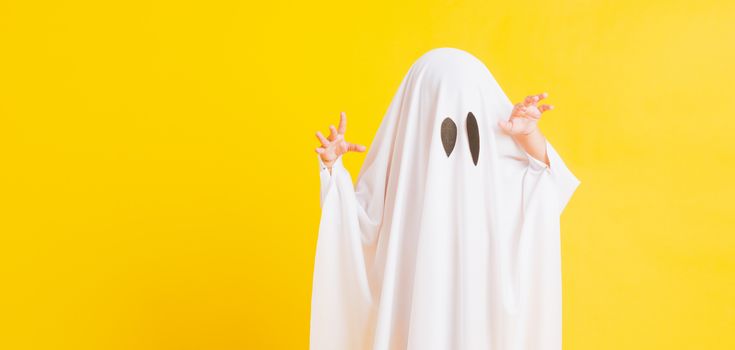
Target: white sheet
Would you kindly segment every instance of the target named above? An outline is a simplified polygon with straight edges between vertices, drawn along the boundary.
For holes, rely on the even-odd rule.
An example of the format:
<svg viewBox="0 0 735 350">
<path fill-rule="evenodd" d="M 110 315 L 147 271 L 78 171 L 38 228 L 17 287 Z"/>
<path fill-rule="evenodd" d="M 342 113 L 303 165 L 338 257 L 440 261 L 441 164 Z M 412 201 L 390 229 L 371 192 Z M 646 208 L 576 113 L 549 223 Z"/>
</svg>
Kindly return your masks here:
<svg viewBox="0 0 735 350">
<path fill-rule="evenodd" d="M 484 64 L 466 51 L 443 47 L 427 52 L 414 63 L 399 87 L 370 147 L 355 186 L 339 157 L 330 174 L 320 161 L 322 209 L 313 280 L 310 345 L 312 350 L 411 349 L 421 350 L 494 349 L 561 349 L 561 300 L 560 215 L 580 183 L 548 141 L 546 145 L 550 166 L 530 156 L 496 126 L 498 119 L 507 120 L 513 106 Z M 478 164 L 473 163 L 468 142 L 466 122 L 469 111 L 478 119 L 480 148 Z M 441 122 L 449 116 L 457 126 L 456 145 L 448 157 L 441 141 Z"/>
</svg>

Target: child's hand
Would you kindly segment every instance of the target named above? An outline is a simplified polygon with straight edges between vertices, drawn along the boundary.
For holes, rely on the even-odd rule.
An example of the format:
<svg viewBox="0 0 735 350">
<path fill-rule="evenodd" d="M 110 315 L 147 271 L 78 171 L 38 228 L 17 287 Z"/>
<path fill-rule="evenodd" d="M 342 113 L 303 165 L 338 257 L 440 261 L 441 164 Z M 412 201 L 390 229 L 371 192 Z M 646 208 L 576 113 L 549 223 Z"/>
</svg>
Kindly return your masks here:
<svg viewBox="0 0 735 350">
<path fill-rule="evenodd" d="M 346 131 L 346 113 L 341 111 L 339 127 L 337 130 L 333 125 L 330 125 L 330 134 L 328 138 L 325 138 L 321 132 L 317 131 L 316 136 L 323 146 L 316 148 L 315 152 L 319 153 L 322 161 L 327 167 L 331 168 L 334 163 L 339 156 L 350 151 L 359 152 L 363 152 L 366 150 L 366 146 L 347 142 L 344 138 L 344 135 Z"/>
<path fill-rule="evenodd" d="M 512 136 L 523 135 L 528 135 L 537 131 L 537 123 L 540 119 L 543 112 L 553 109 L 553 106 L 545 104 L 538 107 L 536 105 L 541 99 L 545 98 L 549 95 L 545 93 L 526 97 L 524 101 L 515 105 L 508 121 L 499 121 L 498 125 L 499 125 L 501 129 Z"/>
</svg>

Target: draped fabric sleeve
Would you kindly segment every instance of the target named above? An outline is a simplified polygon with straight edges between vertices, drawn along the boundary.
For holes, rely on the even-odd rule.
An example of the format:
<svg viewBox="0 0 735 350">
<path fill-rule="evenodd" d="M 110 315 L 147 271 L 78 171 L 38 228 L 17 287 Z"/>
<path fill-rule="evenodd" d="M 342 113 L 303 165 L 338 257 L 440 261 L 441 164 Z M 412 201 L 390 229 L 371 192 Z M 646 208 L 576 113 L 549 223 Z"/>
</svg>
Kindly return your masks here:
<svg viewBox="0 0 735 350">
<path fill-rule="evenodd" d="M 362 172 L 359 177 L 354 189 L 350 188 L 354 193 L 354 199 L 358 202 L 356 207 L 362 242 L 368 245 L 375 243 L 377 237 L 384 206 L 384 200 L 385 174 L 387 170 L 385 166 L 380 166 L 374 163 L 375 156 L 377 152 L 371 152 L 361 170 Z M 342 156 L 339 156 L 333 165 L 331 174 L 328 168 L 318 156 L 318 160 L 320 169 L 320 205 L 323 211 L 326 196 L 329 190 L 337 184 L 335 177 L 342 173 L 341 178 L 345 178 L 352 183 L 352 178 L 350 174 L 344 166 L 342 160 Z"/>
<path fill-rule="evenodd" d="M 518 279 L 516 300 L 522 300 L 517 311 L 520 319 L 525 321 L 519 322 L 515 331 L 518 338 L 525 342 L 518 348 L 561 350 L 562 302 L 561 267 L 561 233 L 560 228 L 561 214 L 580 183 L 547 139 L 545 147 L 549 163 L 537 159 L 525 152 L 526 166 L 522 187 L 522 224 L 516 251 L 518 258 Z"/>
<path fill-rule="evenodd" d="M 542 161 L 535 158 L 528 153 L 524 151 L 529 161 L 529 167 L 535 172 L 542 172 L 548 179 L 554 192 L 558 210 L 558 214 L 561 214 L 574 193 L 581 182 L 571 171 L 564 162 L 559 154 L 547 139 L 546 142 L 546 150 L 549 160 L 549 165 Z"/>
<path fill-rule="evenodd" d="M 331 173 L 319 158 L 321 188 L 320 193 L 321 216 L 318 235 L 313 278 L 310 331 L 310 349 L 317 350 L 342 349 L 361 349 L 369 342 L 373 301 L 371 267 L 374 256 L 378 220 L 372 219 L 364 208 L 370 206 L 366 196 L 362 202 L 358 199 L 350 174 L 344 166 L 341 155 L 333 165 Z"/>
<path fill-rule="evenodd" d="M 329 169 L 323 162 L 320 157 L 317 157 L 319 163 L 320 185 L 320 207 L 324 208 L 323 207 L 325 196 L 327 192 L 330 187 L 332 175 Z M 337 158 L 337 159 L 333 165 L 333 169 L 344 169 L 341 156 Z"/>
<path fill-rule="evenodd" d="M 376 258 L 378 247 L 382 240 L 381 233 L 386 207 L 386 191 L 390 176 L 390 170 L 394 154 L 393 149 L 403 98 L 393 98 L 364 159 L 357 181 L 353 186 L 351 175 L 343 165 L 341 155 L 333 164 L 331 174 L 317 155 L 320 166 L 320 196 L 321 214 L 314 267 L 310 332 L 310 350 L 370 350 L 375 331 L 377 304 L 376 300 L 382 287 L 381 267 Z M 405 75 L 395 96 L 404 95 L 409 75 Z"/>
</svg>

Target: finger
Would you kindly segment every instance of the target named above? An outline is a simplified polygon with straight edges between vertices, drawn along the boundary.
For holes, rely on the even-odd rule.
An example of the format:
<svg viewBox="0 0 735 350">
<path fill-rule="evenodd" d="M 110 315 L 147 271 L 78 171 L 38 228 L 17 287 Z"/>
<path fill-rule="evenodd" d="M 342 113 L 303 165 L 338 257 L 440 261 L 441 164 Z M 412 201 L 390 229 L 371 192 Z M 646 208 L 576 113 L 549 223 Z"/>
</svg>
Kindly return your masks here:
<svg viewBox="0 0 735 350">
<path fill-rule="evenodd" d="M 552 105 L 544 104 L 539 107 L 539 111 L 543 113 L 544 112 L 548 110 L 552 110 L 554 107 Z"/>
<path fill-rule="evenodd" d="M 363 152 L 366 150 L 366 146 L 358 144 L 354 144 L 350 143 L 348 146 L 348 151 L 359 152 Z"/>
<path fill-rule="evenodd" d="M 328 136 L 328 140 L 330 141 L 334 141 L 338 134 L 337 130 L 336 129 L 333 125 L 330 125 L 329 130 L 330 128 L 330 135 Z"/>
<path fill-rule="evenodd" d="M 548 97 L 548 93 L 546 92 L 545 92 L 535 95 L 532 96 L 536 101 L 537 102 L 544 99 Z"/>
<path fill-rule="evenodd" d="M 522 103 L 517 103 L 519 104 L 514 105 L 513 109 L 511 112 L 511 116 L 518 116 L 524 114 L 526 106 Z"/>
<path fill-rule="evenodd" d="M 324 147 L 328 146 L 330 142 L 326 139 L 320 131 L 317 131 L 316 134 L 316 136 Z"/>
<path fill-rule="evenodd" d="M 346 114 L 345 112 L 341 112 L 340 115 L 340 120 L 338 129 L 338 133 L 341 134 L 345 134 L 346 130 L 347 121 L 346 118 Z"/>
<path fill-rule="evenodd" d="M 524 99 L 523 103 L 525 106 L 529 106 L 534 105 L 537 101 L 537 97 L 534 95 L 529 95 Z"/>
<path fill-rule="evenodd" d="M 327 149 L 320 147 L 318 147 L 315 149 L 316 153 L 320 154 L 325 153 L 323 152 Z"/>
<path fill-rule="evenodd" d="M 533 104 L 534 105 L 544 98 L 548 97 L 548 93 L 545 92 L 540 94 L 527 96 L 524 100 L 524 105 L 528 106 Z"/>
</svg>

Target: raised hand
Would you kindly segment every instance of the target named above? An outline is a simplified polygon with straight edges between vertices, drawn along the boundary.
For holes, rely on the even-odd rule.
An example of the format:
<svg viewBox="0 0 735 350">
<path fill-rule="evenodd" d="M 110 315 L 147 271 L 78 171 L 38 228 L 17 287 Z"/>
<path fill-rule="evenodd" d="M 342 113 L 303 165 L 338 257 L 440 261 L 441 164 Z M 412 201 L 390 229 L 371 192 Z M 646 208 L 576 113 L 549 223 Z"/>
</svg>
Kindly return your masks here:
<svg viewBox="0 0 735 350">
<path fill-rule="evenodd" d="M 503 131 L 513 136 L 520 135 L 528 135 L 533 133 L 538 130 L 537 123 L 540 119 L 543 112 L 553 109 L 553 105 L 544 104 L 540 106 L 535 105 L 541 100 L 549 96 L 545 91 L 543 94 L 527 96 L 524 101 L 515 105 L 508 121 L 499 121 L 498 124 Z"/>
<path fill-rule="evenodd" d="M 322 161 L 327 167 L 331 168 L 334 163 L 340 155 L 351 151 L 356 152 L 364 152 L 367 148 L 366 146 L 347 142 L 344 137 L 346 130 L 346 124 L 347 124 L 345 112 L 341 112 L 340 116 L 339 129 L 335 128 L 334 125 L 330 125 L 330 135 L 326 139 L 320 131 L 316 131 L 316 136 L 322 145 L 314 150 L 320 155 Z"/>
</svg>

